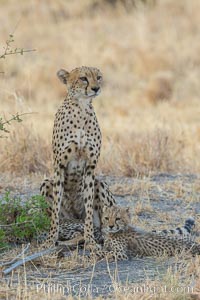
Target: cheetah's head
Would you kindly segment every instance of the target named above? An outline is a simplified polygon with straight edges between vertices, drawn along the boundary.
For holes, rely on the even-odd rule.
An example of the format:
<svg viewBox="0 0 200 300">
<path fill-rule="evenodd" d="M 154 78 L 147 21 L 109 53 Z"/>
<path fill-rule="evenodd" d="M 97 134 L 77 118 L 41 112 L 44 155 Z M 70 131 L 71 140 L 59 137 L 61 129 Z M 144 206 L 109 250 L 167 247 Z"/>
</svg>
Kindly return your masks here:
<svg viewBox="0 0 200 300">
<path fill-rule="evenodd" d="M 68 72 L 64 69 L 60 69 L 57 73 L 58 78 L 67 86 L 68 93 L 74 98 L 78 100 L 85 100 L 89 99 L 90 100 L 100 94 L 102 82 L 102 76 L 101 72 L 97 68 L 91 67 L 81 67 L 75 69 L 70 72 Z"/>
<path fill-rule="evenodd" d="M 114 233 L 122 230 L 122 231 L 126 229 L 127 227 L 131 222 L 131 217 L 130 208 L 128 207 L 121 207 L 116 205 L 114 206 L 109 207 L 105 207 L 103 208 L 102 223 L 102 232 L 107 233 Z"/>
</svg>

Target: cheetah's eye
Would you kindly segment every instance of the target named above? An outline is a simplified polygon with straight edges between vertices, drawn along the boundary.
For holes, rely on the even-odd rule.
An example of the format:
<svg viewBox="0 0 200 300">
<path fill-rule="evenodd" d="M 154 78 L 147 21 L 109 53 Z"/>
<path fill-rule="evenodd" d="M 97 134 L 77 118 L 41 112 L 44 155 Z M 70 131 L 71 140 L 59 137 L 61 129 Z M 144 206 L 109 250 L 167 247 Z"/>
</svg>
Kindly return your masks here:
<svg viewBox="0 0 200 300">
<path fill-rule="evenodd" d="M 105 217 L 105 220 L 109 220 L 109 218 L 107 217 Z"/>
<path fill-rule="evenodd" d="M 120 219 L 121 218 L 116 218 L 116 221 L 119 221 Z"/>
<path fill-rule="evenodd" d="M 97 76 L 97 80 L 101 80 L 102 78 L 102 76 Z"/>
<path fill-rule="evenodd" d="M 88 82 L 87 76 L 86 78 L 85 76 L 83 77 L 78 78 L 84 82 Z"/>
</svg>

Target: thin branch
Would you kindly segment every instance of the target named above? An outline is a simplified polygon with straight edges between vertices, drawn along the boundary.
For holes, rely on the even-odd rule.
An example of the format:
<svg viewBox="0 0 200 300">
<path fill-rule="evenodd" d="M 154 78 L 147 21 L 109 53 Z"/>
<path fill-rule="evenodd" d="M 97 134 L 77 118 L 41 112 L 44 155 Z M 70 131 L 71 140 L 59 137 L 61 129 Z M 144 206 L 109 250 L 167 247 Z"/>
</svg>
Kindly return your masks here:
<svg viewBox="0 0 200 300">
<path fill-rule="evenodd" d="M 10 126 L 10 122 L 14 120 L 17 120 L 19 122 L 23 121 L 20 119 L 21 116 L 29 114 L 32 114 L 32 112 L 30 113 L 23 113 L 19 114 L 17 113 L 16 115 L 12 115 L 14 116 L 10 119 L 0 123 L 4 126 L 5 124 L 9 124 Z"/>
<path fill-rule="evenodd" d="M 33 114 L 33 112 L 29 113 L 24 113 L 13 115 L 13 117 L 11 119 L 3 121 L 2 117 L 0 115 L 0 131 L 2 131 L 8 133 L 9 133 L 9 131 L 6 127 L 5 129 L 5 125 L 10 125 L 10 122 L 13 121 L 22 122 L 21 116 L 29 114 Z M 0 138 L 4 137 L 0 135 Z"/>
<path fill-rule="evenodd" d="M 45 255 L 55 252 L 57 249 L 58 251 L 58 247 L 53 247 L 55 248 L 46 249 L 39 252 L 35 253 L 20 260 L 11 265 L 11 266 L 3 271 L 2 270 L 3 275 L 7 275 L 8 274 L 15 269 L 22 265 L 23 265 L 28 262 L 38 258 Z"/>
<path fill-rule="evenodd" d="M 3 54 L 1 56 L 0 54 L 0 59 L 5 58 L 5 56 L 17 54 L 19 54 L 23 55 L 23 53 L 32 52 L 37 51 L 37 49 L 26 49 L 28 50 L 24 49 L 16 49 L 13 51 L 14 50 L 10 50 L 9 53 L 6 47 L 5 50 Z M 1 73 L 3 73 L 2 71 Z"/>
<path fill-rule="evenodd" d="M 29 224 L 27 223 L 32 224 L 34 223 L 31 221 L 23 221 L 25 222 L 17 223 L 13 223 L 0 225 L 0 228 L 11 228 L 12 230 L 12 227 L 16 226 L 20 226 L 25 224 Z"/>
<path fill-rule="evenodd" d="M 3 275 L 7 275 L 8 274 L 15 269 L 22 265 L 23 265 L 28 262 L 38 258 L 42 256 L 47 255 L 56 251 L 61 251 L 67 246 L 77 246 L 77 244 L 81 239 L 81 237 L 79 236 L 71 240 L 63 242 L 61 242 L 56 246 L 52 248 L 46 249 L 39 252 L 33 253 L 33 254 L 22 259 L 18 261 L 13 264 L 8 268 L 3 271 L 2 270 Z"/>
<path fill-rule="evenodd" d="M 4 58 L 5 60 L 6 56 L 15 54 L 19 54 L 23 55 L 26 52 L 32 52 L 37 50 L 35 49 L 29 49 L 17 48 L 13 49 L 12 46 L 13 41 L 14 43 L 14 35 L 12 34 L 10 34 L 8 40 L 6 40 L 6 46 L 4 48 L 4 52 L 0 55 L 0 59 Z"/>
<path fill-rule="evenodd" d="M 6 40 L 5 45 L 3 48 L 4 49 L 2 54 L 0 54 L 0 59 L 4 59 L 7 57 L 5 56 L 13 55 L 18 55 L 16 54 L 24 55 L 22 54 L 29 52 L 33 52 L 37 50 L 35 49 L 31 49 L 15 48 L 13 47 L 14 37 L 14 33 L 10 34 L 9 33 L 9 38 Z M 5 72 L 0 72 L 0 73 L 4 73 Z M 17 27 L 18 23 L 16 26 Z"/>
<path fill-rule="evenodd" d="M 28 250 L 30 246 L 30 243 L 28 243 L 26 247 L 22 250 L 22 252 L 15 257 L 15 258 L 10 261 L 1 263 L 0 266 L 0 268 L 4 266 L 6 266 L 12 264 L 19 258 L 25 254 Z"/>
</svg>

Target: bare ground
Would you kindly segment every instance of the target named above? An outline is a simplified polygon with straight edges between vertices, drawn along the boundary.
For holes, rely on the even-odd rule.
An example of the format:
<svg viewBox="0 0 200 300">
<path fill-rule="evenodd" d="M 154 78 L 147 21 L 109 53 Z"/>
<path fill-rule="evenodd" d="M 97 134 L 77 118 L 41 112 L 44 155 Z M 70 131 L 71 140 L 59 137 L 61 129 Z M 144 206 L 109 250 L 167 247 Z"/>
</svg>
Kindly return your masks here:
<svg viewBox="0 0 200 300">
<path fill-rule="evenodd" d="M 149 282 L 156 282 L 159 288 L 170 287 L 169 283 L 166 279 L 169 273 L 173 276 L 177 276 L 179 285 L 183 285 L 193 289 L 198 279 L 199 266 L 196 262 L 196 268 L 188 273 L 189 268 L 188 264 L 195 264 L 195 258 L 190 259 L 166 258 L 159 259 L 147 258 L 133 258 L 132 260 L 115 263 L 100 262 L 96 264 L 84 262 L 80 252 L 78 257 L 68 252 L 67 257 L 53 263 L 45 260 L 39 263 L 28 264 L 24 267 L 21 267 L 12 274 L 0 279 L 2 286 L 11 286 L 14 290 L 20 284 L 36 291 L 41 289 L 46 291 L 49 289 L 49 294 L 58 294 L 58 289 L 61 294 L 85 297 L 107 296 L 116 292 L 131 293 L 135 289 L 147 287 Z M 145 178 L 108 177 L 101 176 L 110 186 L 116 197 L 117 202 L 122 205 L 127 205 L 133 207 L 133 223 L 148 230 L 162 228 L 169 228 L 183 224 L 185 219 L 189 216 L 194 216 L 196 220 L 196 231 L 198 240 L 200 209 L 200 191 L 199 176 L 195 175 L 179 175 L 159 174 Z M 25 199 L 31 195 L 39 193 L 38 188 L 34 187 L 30 182 L 18 187 L 17 194 L 13 186 L 12 193 L 20 196 Z M 2 194 L 5 189 L 11 189 L 11 186 L 2 185 Z M 5 253 L 1 258 L 5 260 Z M 32 186 L 31 190 L 28 186 Z"/>
</svg>

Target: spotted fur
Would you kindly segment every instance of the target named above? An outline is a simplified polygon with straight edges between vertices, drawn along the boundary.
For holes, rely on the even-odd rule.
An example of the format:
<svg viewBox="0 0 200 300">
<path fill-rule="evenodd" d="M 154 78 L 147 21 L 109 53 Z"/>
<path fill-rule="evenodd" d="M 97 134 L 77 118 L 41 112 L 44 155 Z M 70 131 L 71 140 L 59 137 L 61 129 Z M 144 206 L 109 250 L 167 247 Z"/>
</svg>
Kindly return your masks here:
<svg viewBox="0 0 200 300">
<path fill-rule="evenodd" d="M 193 234 L 193 230 L 195 227 L 195 221 L 193 217 L 190 217 L 185 220 L 185 224 L 181 227 L 178 227 L 174 229 L 167 229 L 159 231 L 155 230 L 154 230 L 151 232 L 167 235 L 177 236 L 176 235 L 184 237 L 191 236 L 192 232 Z"/>
<path fill-rule="evenodd" d="M 84 233 L 84 227 L 85 213 L 79 210 L 81 206 L 79 204 L 79 198 L 74 202 L 72 203 L 65 198 L 65 192 L 63 198 L 59 215 L 59 234 L 58 241 L 64 241 L 69 240 L 75 237 L 77 232 L 80 233 Z M 106 183 L 95 178 L 94 191 L 94 199 L 93 208 L 94 212 L 93 216 L 94 232 L 94 238 L 97 243 L 102 243 L 102 236 L 101 232 L 102 222 L 102 218 L 103 206 L 107 207 L 115 205 L 115 199 L 113 195 L 109 189 Z M 48 211 L 50 218 L 52 213 L 53 195 L 53 180 L 49 179 L 45 179 L 42 184 L 40 188 L 40 192 L 42 196 L 44 196 L 48 204 L 47 213 Z M 43 239 L 44 241 L 44 234 Z"/>
<path fill-rule="evenodd" d="M 84 219 L 85 224 L 84 231 L 84 238 L 86 242 L 94 246 L 96 245 L 93 234 L 94 197 L 99 198 L 99 203 L 108 201 L 110 206 L 114 202 L 113 197 L 107 199 L 103 191 L 95 193 L 95 177 L 94 172 L 99 158 L 101 146 L 101 132 L 92 103 L 92 99 L 96 97 L 101 91 L 102 79 L 102 74 L 97 68 L 87 67 L 81 67 L 73 70 L 69 73 L 63 69 L 59 70 L 57 74 L 62 83 L 66 84 L 67 90 L 67 95 L 63 103 L 58 110 L 55 117 L 52 142 L 53 146 L 54 176 L 53 180 L 47 183 L 53 186 L 51 216 L 51 225 L 49 235 L 45 246 L 52 245 L 57 241 L 59 232 L 59 216 L 66 213 L 68 217 L 75 217 L 79 219 Z M 104 184 L 96 181 L 96 186 Z"/>
<path fill-rule="evenodd" d="M 156 257 L 164 255 L 171 256 L 179 253 L 183 251 L 186 251 L 193 255 L 200 255 L 200 244 L 193 242 L 187 237 L 184 238 L 177 235 L 176 236 L 164 235 L 163 233 L 149 232 L 136 228 L 131 225 L 131 220 L 130 213 L 128 208 L 124 208 L 117 206 L 113 206 L 104 210 L 102 219 L 103 223 L 102 230 L 104 234 L 104 245 L 103 250 L 98 250 L 95 254 L 98 259 L 102 259 L 106 256 L 111 260 L 115 259 L 120 260 L 127 259 L 134 256 L 156 256 Z"/>
</svg>

